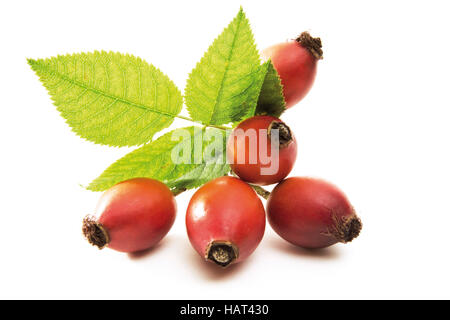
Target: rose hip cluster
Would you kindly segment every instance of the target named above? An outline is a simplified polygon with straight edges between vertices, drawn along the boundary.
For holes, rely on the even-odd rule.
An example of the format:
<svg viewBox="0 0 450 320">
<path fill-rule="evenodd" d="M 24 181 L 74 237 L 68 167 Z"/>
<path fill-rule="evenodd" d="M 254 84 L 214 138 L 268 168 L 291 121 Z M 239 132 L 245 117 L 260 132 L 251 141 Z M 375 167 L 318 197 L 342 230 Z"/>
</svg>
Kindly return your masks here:
<svg viewBox="0 0 450 320">
<path fill-rule="evenodd" d="M 193 247 L 203 258 L 223 267 L 245 260 L 257 247 L 264 235 L 267 212 L 269 224 L 280 237 L 297 246 L 312 249 L 323 248 L 340 242 L 345 243 L 351 241 L 359 235 L 362 225 L 352 206 L 344 194 L 335 186 L 323 180 L 305 177 L 292 177 L 285 179 L 294 166 L 297 154 L 297 142 L 290 128 L 279 119 L 266 115 L 261 115 L 244 120 L 231 133 L 227 146 L 227 157 L 235 177 L 226 176 L 210 181 L 198 189 L 190 200 L 186 215 L 187 234 Z M 119 183 L 105 192 L 98 203 L 95 219 L 92 215 L 83 220 L 83 233 L 90 243 L 100 248 L 106 247 L 124 252 L 133 252 L 147 249 L 155 245 L 167 234 L 174 222 L 176 213 L 176 202 L 171 190 L 161 182 L 147 178 L 136 178 Z M 263 57 L 271 60 L 281 79 L 286 105 L 289 109 L 305 96 L 314 82 L 318 60 L 322 58 L 321 40 L 304 32 L 295 40 L 270 47 L 263 52 Z M 270 194 L 259 186 L 278 183 Z M 262 149 L 269 155 L 270 163 L 261 157 Z M 267 199 L 266 210 L 257 194 Z M 267 170 L 275 160 L 275 170 Z M 255 135 L 252 141 L 250 132 L 263 133 Z"/>
</svg>

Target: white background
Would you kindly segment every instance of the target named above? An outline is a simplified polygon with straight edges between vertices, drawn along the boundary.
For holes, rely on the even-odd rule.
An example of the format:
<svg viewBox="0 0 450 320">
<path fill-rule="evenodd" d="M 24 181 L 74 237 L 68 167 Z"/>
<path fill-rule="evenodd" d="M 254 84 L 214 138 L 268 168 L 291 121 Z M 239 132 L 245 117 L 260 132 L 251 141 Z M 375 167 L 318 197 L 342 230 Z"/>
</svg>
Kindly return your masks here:
<svg viewBox="0 0 450 320">
<path fill-rule="evenodd" d="M 0 120 L 1 158 L 0 207 L 0 298 L 220 298 L 224 299 L 377 298 L 450 298 L 450 254 L 449 245 L 450 209 L 449 90 L 450 58 L 448 7 L 447 1 L 178 1 L 79 1 L 3 1 L 0 5 L 1 55 L 0 62 L 1 113 Z M 259 49 L 293 38 L 304 29 L 323 39 L 324 54 L 313 89 L 303 101 L 282 116 L 295 133 L 299 142 L 299 156 L 292 174 L 318 176 L 334 182 L 346 192 L 364 222 L 362 234 L 354 242 L 315 252 L 295 248 L 279 238 L 268 225 L 262 243 L 249 260 L 224 270 L 203 261 L 191 247 L 185 233 L 184 214 L 193 190 L 178 197 L 178 217 L 168 236 L 154 250 L 138 255 L 127 255 L 107 249 L 100 251 L 85 242 L 80 231 L 82 217 L 94 210 L 99 194 L 84 190 L 80 185 L 86 185 L 110 164 L 131 150 L 95 145 L 76 136 L 59 115 L 42 85 L 26 63 L 26 57 L 38 58 L 67 53 L 103 49 L 135 54 L 160 68 L 183 90 L 188 74 L 213 40 L 237 13 L 241 4 L 250 20 Z M 186 126 L 186 122 L 178 120 L 175 126 Z"/>
</svg>

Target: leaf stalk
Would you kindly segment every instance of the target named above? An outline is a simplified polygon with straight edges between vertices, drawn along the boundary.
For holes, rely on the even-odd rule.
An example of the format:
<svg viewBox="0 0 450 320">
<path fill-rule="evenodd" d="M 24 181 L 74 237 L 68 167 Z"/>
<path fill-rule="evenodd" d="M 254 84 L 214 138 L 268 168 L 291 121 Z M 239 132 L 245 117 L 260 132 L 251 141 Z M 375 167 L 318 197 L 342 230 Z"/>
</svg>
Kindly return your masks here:
<svg viewBox="0 0 450 320">
<path fill-rule="evenodd" d="M 231 127 L 216 125 L 208 124 L 204 124 L 198 121 L 196 121 L 188 117 L 183 116 L 179 115 L 174 115 L 174 117 L 195 123 L 201 124 L 206 127 L 210 127 L 219 129 L 224 130 L 229 130 L 233 129 Z"/>
</svg>

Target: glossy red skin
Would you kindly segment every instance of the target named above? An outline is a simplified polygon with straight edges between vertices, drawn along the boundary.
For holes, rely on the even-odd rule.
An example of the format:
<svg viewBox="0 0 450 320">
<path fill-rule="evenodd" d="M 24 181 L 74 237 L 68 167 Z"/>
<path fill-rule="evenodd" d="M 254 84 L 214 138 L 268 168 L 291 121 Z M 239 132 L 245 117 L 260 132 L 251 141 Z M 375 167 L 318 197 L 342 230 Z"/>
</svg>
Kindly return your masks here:
<svg viewBox="0 0 450 320">
<path fill-rule="evenodd" d="M 333 214 L 338 218 L 354 216 L 354 210 L 346 197 L 338 188 L 331 184 L 322 180 L 312 178 L 296 177 L 292 177 L 283 181 L 274 188 L 267 202 L 267 209 L 268 221 L 277 234 L 287 241 L 295 245 L 306 248 L 323 248 L 334 244 L 338 242 L 335 237 L 327 234 L 329 230 L 334 225 Z"/>
<path fill-rule="evenodd" d="M 108 189 L 101 197 L 97 206 L 96 213 L 98 220 L 108 232 L 110 239 L 109 248 L 123 252 L 134 252 L 143 250 L 152 247 L 160 241 L 168 232 L 172 226 L 176 215 L 176 203 L 173 194 L 166 185 L 154 179 L 141 178 L 137 178 L 122 182 Z"/>
<path fill-rule="evenodd" d="M 277 44 L 266 49 L 262 53 L 263 60 L 271 59 L 271 60 L 281 79 L 283 87 L 283 92 L 285 99 L 287 108 L 292 107 L 305 97 L 311 88 L 314 82 L 317 70 L 317 59 L 311 54 L 309 50 L 303 47 L 296 41 L 291 41 L 283 43 Z"/>
<path fill-rule="evenodd" d="M 205 257 L 206 249 L 211 241 L 229 241 L 239 248 L 239 253 L 238 257 L 233 263 L 245 260 L 256 248 L 262 239 L 264 234 L 265 226 L 265 213 L 263 204 L 253 189 L 246 183 L 234 177 L 225 176 L 216 179 L 207 183 L 197 190 L 191 199 L 187 209 L 186 220 L 187 233 L 190 241 L 195 250 L 203 257 Z"/>
<path fill-rule="evenodd" d="M 279 151 L 279 163 L 278 170 L 275 174 L 269 175 L 265 175 L 261 174 L 261 168 L 270 166 L 270 164 L 267 165 L 261 164 L 259 157 L 256 164 L 249 163 L 250 144 L 242 139 L 237 138 L 235 133 L 237 128 L 245 131 L 249 129 L 253 129 L 257 130 L 263 129 L 267 130 L 272 121 L 283 122 L 279 119 L 271 116 L 255 116 L 241 122 L 233 131 L 230 136 L 227 143 L 227 158 L 234 173 L 243 180 L 253 184 L 262 185 L 267 185 L 277 183 L 286 177 L 290 172 L 294 166 L 297 155 L 297 142 L 292 132 L 293 141 Z M 245 163 L 238 164 L 238 154 L 244 150 L 245 154 Z M 267 139 L 267 150 L 271 151 L 271 144 L 270 139 Z M 257 141 L 257 154 L 259 154 L 259 134 Z"/>
</svg>

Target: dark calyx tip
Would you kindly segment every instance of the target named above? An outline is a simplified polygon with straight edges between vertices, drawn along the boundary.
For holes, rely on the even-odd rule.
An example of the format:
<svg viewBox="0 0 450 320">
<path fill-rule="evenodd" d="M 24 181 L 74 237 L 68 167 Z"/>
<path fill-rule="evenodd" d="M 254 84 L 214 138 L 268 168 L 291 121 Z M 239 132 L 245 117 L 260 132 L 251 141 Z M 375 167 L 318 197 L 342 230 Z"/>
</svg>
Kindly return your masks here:
<svg viewBox="0 0 450 320">
<path fill-rule="evenodd" d="M 350 242 L 354 239 L 359 236 L 362 228 L 362 223 L 359 217 L 354 215 L 349 217 L 344 217 L 339 219 L 335 217 L 335 229 L 331 232 L 336 238 L 339 242 L 345 243 Z"/>
<path fill-rule="evenodd" d="M 83 220 L 82 232 L 84 236 L 88 241 L 91 245 L 96 246 L 100 249 L 103 249 L 110 241 L 108 233 L 104 227 L 99 223 L 96 220 L 93 216 L 87 215 Z"/>
<path fill-rule="evenodd" d="M 314 57 L 318 60 L 324 59 L 323 58 L 323 56 L 322 43 L 320 38 L 314 38 L 307 32 L 303 32 L 296 40 L 300 45 L 309 50 Z"/>
<path fill-rule="evenodd" d="M 269 126 L 268 130 L 269 134 L 269 139 L 271 139 L 272 130 L 278 130 L 279 138 L 280 149 L 287 147 L 293 140 L 292 134 L 290 129 L 285 123 L 277 121 L 273 121 Z"/>
<path fill-rule="evenodd" d="M 238 249 L 232 242 L 226 241 L 212 241 L 208 246 L 205 254 L 205 258 L 215 263 L 220 266 L 225 267 L 229 265 L 238 258 Z"/>
</svg>

